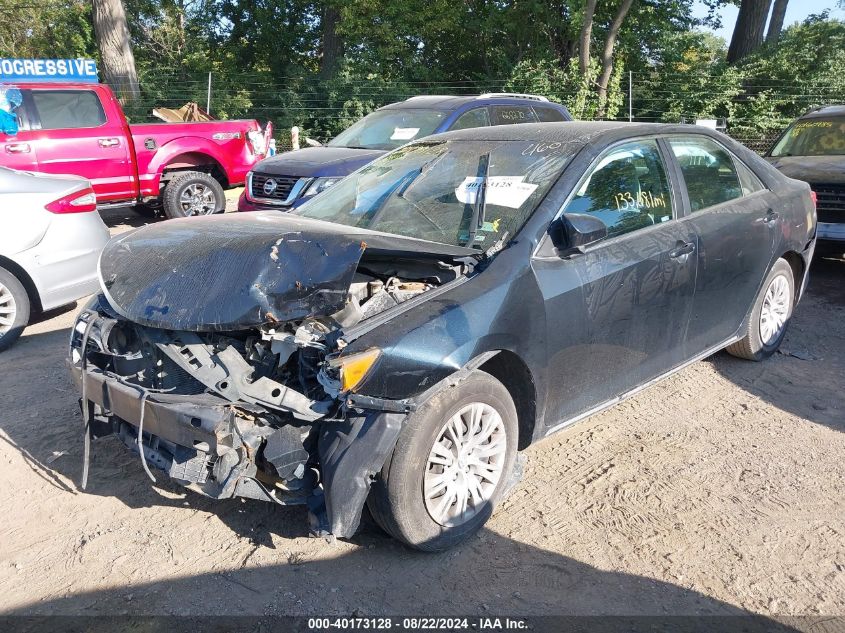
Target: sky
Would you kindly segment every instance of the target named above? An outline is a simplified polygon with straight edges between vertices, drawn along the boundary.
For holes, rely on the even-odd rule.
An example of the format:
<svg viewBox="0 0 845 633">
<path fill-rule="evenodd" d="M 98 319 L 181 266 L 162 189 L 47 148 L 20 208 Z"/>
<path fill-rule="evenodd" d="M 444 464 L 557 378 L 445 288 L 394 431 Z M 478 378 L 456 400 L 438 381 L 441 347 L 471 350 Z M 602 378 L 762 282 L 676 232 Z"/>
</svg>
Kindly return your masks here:
<svg viewBox="0 0 845 633">
<path fill-rule="evenodd" d="M 831 9 L 831 17 L 845 19 L 845 11 L 837 8 L 837 0 L 790 0 L 784 24 L 785 27 L 795 22 L 800 22 L 809 15 L 820 13 L 826 9 Z M 719 11 L 722 18 L 722 27 L 714 32 L 729 43 L 738 12 L 738 6 L 726 6 Z M 694 14 L 699 17 L 706 17 L 707 11 L 702 2 L 698 2 Z"/>
</svg>

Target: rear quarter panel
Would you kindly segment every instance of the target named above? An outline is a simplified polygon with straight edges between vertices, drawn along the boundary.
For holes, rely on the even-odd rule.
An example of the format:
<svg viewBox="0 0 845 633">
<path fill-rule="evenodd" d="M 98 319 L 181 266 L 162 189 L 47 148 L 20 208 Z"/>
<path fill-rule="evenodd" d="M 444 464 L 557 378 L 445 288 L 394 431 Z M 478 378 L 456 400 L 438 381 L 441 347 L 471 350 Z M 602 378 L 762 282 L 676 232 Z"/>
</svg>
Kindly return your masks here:
<svg viewBox="0 0 845 633">
<path fill-rule="evenodd" d="M 787 252 L 803 253 L 811 241 L 815 237 L 816 227 L 816 213 L 812 202 L 810 186 L 804 182 L 787 177 L 760 156 L 734 141 L 731 147 L 746 164 L 754 170 L 768 188 L 778 197 L 780 208 L 774 210 L 781 214 L 780 233 L 775 244 L 775 258 L 779 257 Z"/>
<path fill-rule="evenodd" d="M 0 255 L 14 259 L 14 255 L 33 247 L 39 243 L 43 237 L 50 224 L 51 214 L 40 205 L 50 201 L 48 196 L 39 196 L 27 193 L 0 192 L 0 225 L 2 229 L 0 233 Z"/>
<path fill-rule="evenodd" d="M 136 125 L 130 126 L 136 155 L 142 196 L 155 196 L 159 193 L 161 176 L 166 168 L 189 168 L 196 165 L 216 163 L 225 175 L 229 186 L 242 185 L 247 173 L 261 157 L 252 152 L 246 138 L 247 132 L 261 129 L 255 120 L 230 121 L 191 123 L 171 123 Z"/>
</svg>

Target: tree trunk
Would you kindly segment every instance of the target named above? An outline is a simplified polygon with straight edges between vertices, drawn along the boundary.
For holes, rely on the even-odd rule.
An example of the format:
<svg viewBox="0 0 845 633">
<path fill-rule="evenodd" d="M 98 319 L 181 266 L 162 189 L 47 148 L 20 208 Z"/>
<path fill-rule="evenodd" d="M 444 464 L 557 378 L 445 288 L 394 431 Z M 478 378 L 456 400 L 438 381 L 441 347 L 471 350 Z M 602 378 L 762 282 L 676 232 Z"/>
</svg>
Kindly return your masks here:
<svg viewBox="0 0 845 633">
<path fill-rule="evenodd" d="M 575 42 L 569 38 L 562 31 L 561 29 L 549 35 L 550 44 L 554 52 L 557 59 L 558 65 L 561 69 L 566 69 L 570 60 L 575 55 Z"/>
<path fill-rule="evenodd" d="M 589 68 L 592 30 L 594 13 L 596 8 L 597 0 L 586 0 L 583 17 L 583 22 L 580 35 L 579 52 L 579 66 L 582 77 L 586 83 L 588 80 L 587 76 Z"/>
<path fill-rule="evenodd" d="M 92 17 L 95 35 L 100 54 L 105 82 L 111 85 L 124 102 L 138 97 L 140 92 L 125 11 L 121 0 L 92 0 L 93 8 Z"/>
<path fill-rule="evenodd" d="M 340 19 L 340 12 L 336 5 L 330 4 L 324 8 L 322 15 L 322 52 L 320 70 L 320 75 L 322 79 L 327 79 L 333 76 L 336 70 L 343 53 L 343 43 L 341 38 L 337 32 L 337 26 Z"/>
<path fill-rule="evenodd" d="M 625 18 L 633 3 L 633 0 L 623 0 L 609 28 L 601 60 L 602 71 L 598 81 L 598 103 L 597 118 L 603 118 L 606 113 L 606 104 L 608 87 L 613 69 L 613 53 L 618 35 Z"/>
<path fill-rule="evenodd" d="M 783 27 L 786 12 L 788 4 L 788 0 L 775 0 L 766 38 L 766 43 L 775 44 L 778 40 Z"/>
<path fill-rule="evenodd" d="M 733 33 L 727 56 L 728 64 L 734 64 L 740 61 L 758 49 L 763 41 L 765 26 L 772 0 L 742 0 L 736 24 Z"/>
</svg>

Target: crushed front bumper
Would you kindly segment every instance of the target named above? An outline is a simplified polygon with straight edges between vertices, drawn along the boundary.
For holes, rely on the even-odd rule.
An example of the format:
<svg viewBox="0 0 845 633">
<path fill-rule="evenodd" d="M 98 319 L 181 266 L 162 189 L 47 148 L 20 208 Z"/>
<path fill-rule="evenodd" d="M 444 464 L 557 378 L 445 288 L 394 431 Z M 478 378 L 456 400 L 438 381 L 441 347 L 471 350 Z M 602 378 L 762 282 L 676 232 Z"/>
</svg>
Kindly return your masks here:
<svg viewBox="0 0 845 633">
<path fill-rule="evenodd" d="M 282 504 L 305 503 L 307 483 L 306 472 L 299 473 L 298 485 L 279 487 L 257 469 L 256 458 L 258 448 L 273 429 L 262 429 L 257 421 L 258 411 L 249 411 L 249 405 L 237 406 L 212 394 L 178 395 L 154 392 L 126 383 L 95 368 L 87 367 L 84 376 L 81 367 L 71 365 L 71 374 L 80 392 L 85 379 L 85 392 L 88 401 L 91 435 L 98 438 L 115 433 L 132 450 L 139 452 L 138 433 L 142 433 L 141 444 L 147 464 L 165 473 L 177 483 L 209 497 L 221 499 L 237 496 L 264 500 Z"/>
<path fill-rule="evenodd" d="M 97 368 L 68 362 L 74 382 L 87 401 L 90 436 L 94 438 L 115 434 L 133 451 L 141 453 L 147 464 L 166 474 L 174 481 L 200 494 L 217 499 L 240 497 L 262 500 L 284 505 L 308 504 L 312 531 L 321 534 L 330 533 L 340 537 L 351 537 L 357 530 L 372 480 L 383 465 L 394 446 L 406 417 L 404 413 L 350 409 L 342 419 L 326 419 L 306 428 L 286 426 L 275 428 L 261 424 L 262 408 L 244 403 L 233 403 L 212 394 L 176 395 L 150 391 L 128 383 Z M 282 456 L 273 463 L 290 465 L 287 479 L 269 477 L 258 465 L 263 453 L 273 440 L 276 454 Z"/>
</svg>

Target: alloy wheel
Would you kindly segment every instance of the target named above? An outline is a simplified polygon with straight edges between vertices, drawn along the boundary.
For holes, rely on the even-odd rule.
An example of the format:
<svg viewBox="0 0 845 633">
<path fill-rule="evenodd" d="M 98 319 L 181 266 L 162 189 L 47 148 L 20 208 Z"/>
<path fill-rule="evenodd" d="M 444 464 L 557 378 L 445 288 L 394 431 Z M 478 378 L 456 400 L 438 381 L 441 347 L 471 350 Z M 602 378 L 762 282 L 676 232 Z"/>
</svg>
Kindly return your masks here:
<svg viewBox="0 0 845 633">
<path fill-rule="evenodd" d="M 14 297 L 9 289 L 0 283 L 0 335 L 6 334 L 13 327 L 17 313 L 17 306 Z"/>
<path fill-rule="evenodd" d="M 502 476 L 505 464 L 507 441 L 504 423 L 499 413 L 487 403 L 473 402 L 463 407 L 447 421 L 440 431 L 429 453 L 423 483 L 423 492 L 426 509 L 433 520 L 446 527 L 454 527 L 466 523 L 490 501 Z"/>
<path fill-rule="evenodd" d="M 215 213 L 216 209 L 216 203 L 213 190 L 205 185 L 197 183 L 187 186 L 182 192 L 180 196 L 180 205 L 185 216 L 209 215 Z"/>
<path fill-rule="evenodd" d="M 781 274 L 773 278 L 766 291 L 760 313 L 760 339 L 764 345 L 769 345 L 778 339 L 785 327 L 791 303 L 789 283 L 786 277 Z"/>
</svg>

